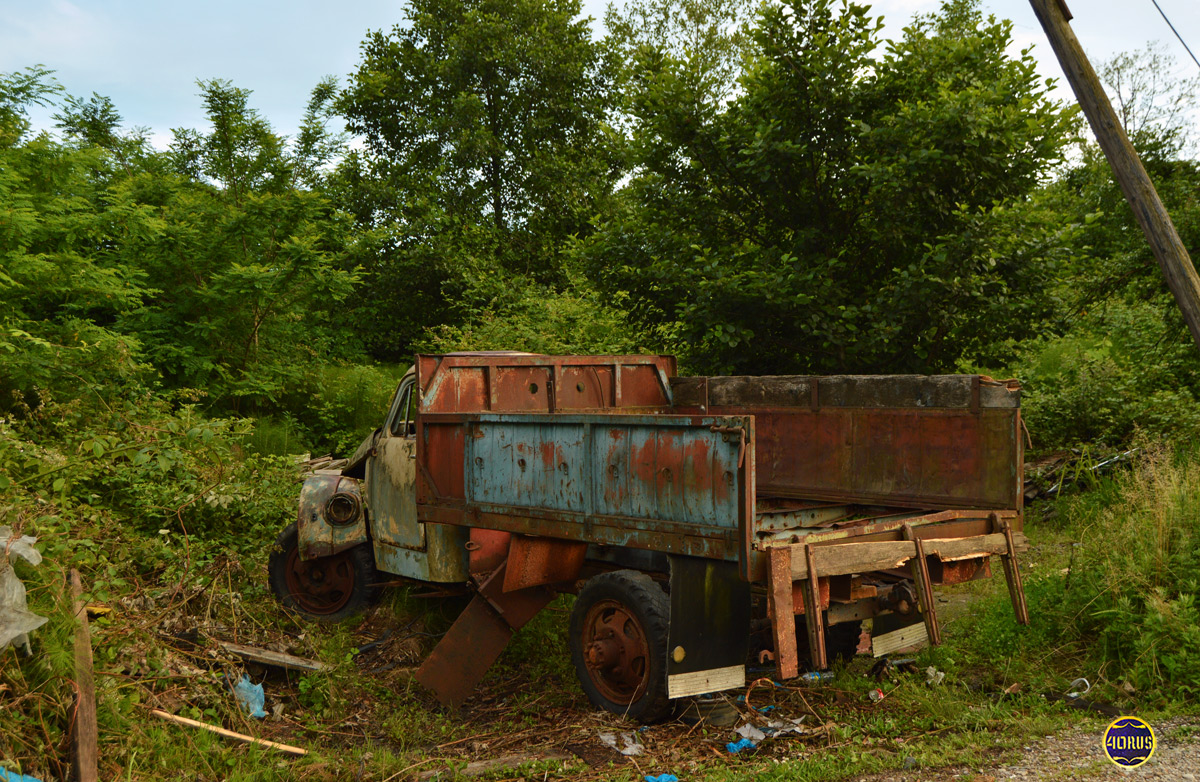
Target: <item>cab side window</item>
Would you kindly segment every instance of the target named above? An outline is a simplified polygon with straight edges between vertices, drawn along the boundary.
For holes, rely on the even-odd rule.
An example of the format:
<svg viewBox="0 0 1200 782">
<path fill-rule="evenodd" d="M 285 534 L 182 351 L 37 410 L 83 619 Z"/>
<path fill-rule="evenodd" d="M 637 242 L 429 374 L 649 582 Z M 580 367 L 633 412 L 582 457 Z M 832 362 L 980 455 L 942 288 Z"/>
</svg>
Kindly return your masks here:
<svg viewBox="0 0 1200 782">
<path fill-rule="evenodd" d="M 389 434 L 395 437 L 415 437 L 415 417 L 416 407 L 413 393 L 414 383 L 409 382 L 402 385 L 398 392 L 390 414 L 388 428 Z"/>
</svg>

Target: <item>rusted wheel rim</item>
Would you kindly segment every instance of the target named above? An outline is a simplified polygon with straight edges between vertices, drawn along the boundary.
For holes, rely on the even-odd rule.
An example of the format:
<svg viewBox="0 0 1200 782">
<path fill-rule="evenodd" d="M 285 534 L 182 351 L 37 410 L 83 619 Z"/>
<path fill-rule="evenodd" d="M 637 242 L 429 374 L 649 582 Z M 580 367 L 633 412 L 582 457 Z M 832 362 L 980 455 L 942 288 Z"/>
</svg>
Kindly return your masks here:
<svg viewBox="0 0 1200 782">
<path fill-rule="evenodd" d="M 346 552 L 305 561 L 300 558 L 298 548 L 293 548 L 288 553 L 285 574 L 288 593 L 303 611 L 316 615 L 328 615 L 336 613 L 350 602 L 356 584 L 356 580 L 351 554 Z"/>
<path fill-rule="evenodd" d="M 635 614 L 620 602 L 611 599 L 599 601 L 590 607 L 585 617 L 582 629 L 582 644 L 587 671 L 598 691 L 609 701 L 624 705 L 632 704 L 645 692 L 649 681 L 650 651 L 645 632 Z"/>
</svg>

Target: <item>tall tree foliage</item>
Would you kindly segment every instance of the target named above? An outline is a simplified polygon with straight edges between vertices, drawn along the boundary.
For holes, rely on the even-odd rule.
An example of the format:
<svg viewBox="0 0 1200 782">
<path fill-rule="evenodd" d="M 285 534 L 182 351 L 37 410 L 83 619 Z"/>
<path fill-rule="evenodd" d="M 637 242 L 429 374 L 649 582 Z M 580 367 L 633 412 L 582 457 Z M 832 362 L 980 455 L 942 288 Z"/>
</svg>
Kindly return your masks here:
<svg viewBox="0 0 1200 782">
<path fill-rule="evenodd" d="M 36 70 L 0 76 L 0 315 L 0 347 L 18 370 L 4 375 L 5 407 L 33 404 L 47 392 L 80 393 L 79 381 L 97 389 L 122 377 L 148 383 L 155 372 L 167 386 L 202 389 L 220 406 L 243 410 L 271 402 L 305 370 L 325 360 L 336 328 L 332 315 L 353 286 L 354 275 L 340 266 L 351 225 L 314 186 L 334 138 L 321 131 L 319 114 L 329 95 L 310 108 L 307 142 L 292 149 L 247 103 L 249 92 L 220 81 L 200 84 L 212 131 L 179 130 L 169 153 L 154 152 L 141 131 L 123 131 L 116 108 L 104 97 L 58 99 L 48 72 Z M 65 139 L 30 132 L 25 107 L 38 102 L 59 105 L 56 117 Z"/>
<path fill-rule="evenodd" d="M 681 62 L 667 54 L 643 65 L 638 84 L 636 138 L 641 171 L 629 187 L 626 211 L 605 227 L 588 249 L 592 273 L 611 290 L 628 290 L 640 322 L 673 328 L 680 349 L 696 368 L 756 372 L 817 371 L 930 371 L 950 368 L 962 354 L 1001 335 L 1019 337 L 1036 328 L 1048 302 L 1038 295 L 1049 273 L 1043 259 L 1054 245 L 1053 237 L 1011 234 L 1011 211 L 1060 157 L 1068 121 L 1037 77 L 1031 55 L 1008 56 L 1011 24 L 983 18 L 973 0 L 948 0 L 937 15 L 920 17 L 878 57 L 880 22 L 858 3 L 801 0 L 763 7 L 753 35 L 757 52 L 734 100 L 723 111 L 700 99 Z"/>
<path fill-rule="evenodd" d="M 518 273 L 548 284 L 562 281 L 559 252 L 566 238 L 589 231 L 589 220 L 609 192 L 615 173 L 606 130 L 608 83 L 600 51 L 576 0 L 411 0 L 407 24 L 369 34 L 362 46 L 362 62 L 339 102 L 351 131 L 364 137 L 366 150 L 343 171 L 347 203 L 366 227 L 377 229 L 379 252 L 367 262 L 370 275 L 365 330 L 377 337 L 380 351 L 400 351 L 425 327 L 446 321 L 461 296 L 471 294 L 479 277 Z"/>
</svg>

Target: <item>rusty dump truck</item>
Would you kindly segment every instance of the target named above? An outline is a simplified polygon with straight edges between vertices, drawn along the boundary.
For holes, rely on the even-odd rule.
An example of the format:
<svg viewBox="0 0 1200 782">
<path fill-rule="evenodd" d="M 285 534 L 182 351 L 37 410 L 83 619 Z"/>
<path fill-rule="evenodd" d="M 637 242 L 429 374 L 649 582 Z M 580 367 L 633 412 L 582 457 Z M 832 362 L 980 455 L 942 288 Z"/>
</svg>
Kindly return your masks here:
<svg viewBox="0 0 1200 782">
<path fill-rule="evenodd" d="M 1022 529 L 1022 431 L 1018 385 L 978 376 L 679 377 L 669 356 L 550 356 L 510 353 L 421 355 L 399 384 L 382 427 L 371 434 L 342 469 L 314 474 L 303 487 L 297 521 L 280 535 L 269 565 L 272 588 L 287 608 L 320 618 L 339 619 L 365 607 L 383 580 L 465 585 L 474 596 L 416 673 L 416 679 L 446 705 L 462 704 L 517 630 L 561 592 L 575 593 L 568 642 L 582 688 L 596 706 L 645 721 L 666 715 L 675 699 L 742 686 L 749 662 L 773 661 L 776 676 L 785 680 L 863 650 L 879 655 L 940 638 L 932 587 L 991 576 L 990 558 L 999 555 L 1018 622 L 1029 622 L 1016 559 L 1026 545 Z"/>
</svg>

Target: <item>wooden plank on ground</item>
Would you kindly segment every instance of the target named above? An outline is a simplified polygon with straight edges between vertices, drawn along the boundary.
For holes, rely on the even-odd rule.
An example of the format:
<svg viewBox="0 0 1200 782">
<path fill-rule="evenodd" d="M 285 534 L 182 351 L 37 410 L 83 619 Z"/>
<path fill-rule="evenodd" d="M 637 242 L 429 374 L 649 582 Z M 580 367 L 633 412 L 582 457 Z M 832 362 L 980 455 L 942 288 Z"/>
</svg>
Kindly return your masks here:
<svg viewBox="0 0 1200 782">
<path fill-rule="evenodd" d="M 98 735 L 93 668 L 93 658 L 86 607 L 82 597 L 82 584 L 79 572 L 73 569 L 69 573 L 70 587 L 73 603 L 73 610 L 77 623 L 75 631 L 74 650 L 77 697 L 72 737 L 73 753 L 72 759 L 75 778 L 79 782 L 98 782 Z"/>
<path fill-rule="evenodd" d="M 521 754 L 512 754 L 490 759 L 468 762 L 466 766 L 453 772 L 446 770 L 428 770 L 420 773 L 416 778 L 423 781 L 432 779 L 444 773 L 449 778 L 456 778 L 460 776 L 478 776 L 492 772 L 515 768 L 526 763 L 547 760 L 570 760 L 571 756 L 554 750 L 540 751 L 537 755 Z"/>
<path fill-rule="evenodd" d="M 318 672 L 326 670 L 328 666 L 321 662 L 288 654 L 250 646 L 220 640 L 219 645 L 226 651 L 250 662 L 273 666 L 289 670 L 294 670 L 308 672 Z"/>
</svg>

